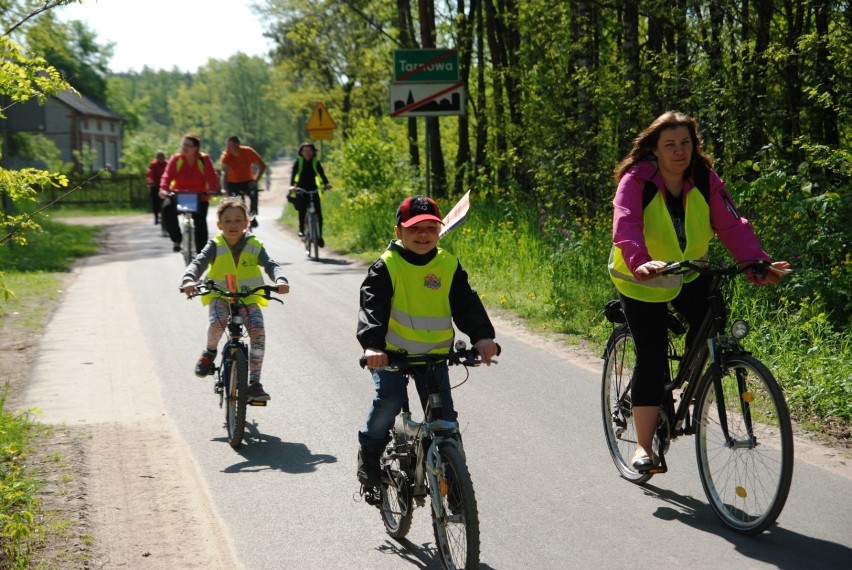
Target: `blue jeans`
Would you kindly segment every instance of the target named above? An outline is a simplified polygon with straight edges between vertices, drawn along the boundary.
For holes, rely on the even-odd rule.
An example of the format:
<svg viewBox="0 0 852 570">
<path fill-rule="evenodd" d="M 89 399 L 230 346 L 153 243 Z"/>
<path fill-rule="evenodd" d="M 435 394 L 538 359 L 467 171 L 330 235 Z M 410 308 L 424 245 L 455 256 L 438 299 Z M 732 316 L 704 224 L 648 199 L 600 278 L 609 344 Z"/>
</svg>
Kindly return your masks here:
<svg viewBox="0 0 852 570">
<path fill-rule="evenodd" d="M 376 394 L 366 421 L 366 427 L 358 433 L 359 442 L 363 448 L 378 452 L 382 451 L 391 439 L 390 432 L 395 420 L 408 396 L 406 377 L 398 371 L 384 370 L 374 370 L 372 374 L 376 390 Z M 453 405 L 447 364 L 442 364 L 435 367 L 435 373 L 438 379 L 442 401 L 442 416 L 444 420 L 457 421 L 457 415 Z M 428 381 L 430 373 L 425 367 L 414 368 L 412 373 L 421 403 L 421 407 L 425 410 L 428 394 Z"/>
</svg>

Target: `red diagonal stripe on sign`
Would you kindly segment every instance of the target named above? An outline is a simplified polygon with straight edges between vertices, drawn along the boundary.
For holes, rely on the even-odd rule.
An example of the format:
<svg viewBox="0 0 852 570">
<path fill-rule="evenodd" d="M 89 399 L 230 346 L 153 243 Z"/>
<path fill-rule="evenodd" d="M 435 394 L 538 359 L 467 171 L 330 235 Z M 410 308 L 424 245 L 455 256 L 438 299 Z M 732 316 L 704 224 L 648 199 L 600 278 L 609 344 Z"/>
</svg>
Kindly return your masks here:
<svg viewBox="0 0 852 570">
<path fill-rule="evenodd" d="M 462 87 L 463 83 L 459 82 L 446 89 L 440 91 L 425 99 L 413 103 L 391 113 L 391 117 L 396 117 L 403 113 L 413 110 L 440 97 L 445 94 L 456 90 Z"/>
<path fill-rule="evenodd" d="M 441 61 L 448 58 L 456 53 L 456 50 L 449 50 L 438 57 L 425 63 L 406 73 L 402 75 L 395 80 L 397 82 L 402 82 L 410 77 L 419 73 L 423 71 L 428 66 Z"/>
</svg>

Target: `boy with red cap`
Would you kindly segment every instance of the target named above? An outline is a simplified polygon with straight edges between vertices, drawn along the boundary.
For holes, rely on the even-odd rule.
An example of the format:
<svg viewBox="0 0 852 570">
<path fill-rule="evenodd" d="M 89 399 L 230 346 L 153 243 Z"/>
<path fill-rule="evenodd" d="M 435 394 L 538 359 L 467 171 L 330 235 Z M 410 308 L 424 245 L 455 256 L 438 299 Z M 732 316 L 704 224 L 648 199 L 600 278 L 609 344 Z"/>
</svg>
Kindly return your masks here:
<svg viewBox="0 0 852 570">
<path fill-rule="evenodd" d="M 380 481 L 379 457 L 390 439 L 390 429 L 407 396 L 405 377 L 398 371 L 381 369 L 388 364 L 388 352 L 415 354 L 446 354 L 454 347 L 454 325 L 468 336 L 487 365 L 497 353 L 494 329 L 479 296 L 470 286 L 467 275 L 456 257 L 437 246 L 442 221 L 437 204 L 430 198 L 418 195 L 404 199 L 397 210 L 395 232 L 397 238 L 369 269 L 360 291 L 360 310 L 356 336 L 363 348 L 367 364 L 372 373 L 376 392 L 364 429 L 359 432 L 358 481 L 366 487 L 377 487 Z M 450 391 L 448 370 L 445 363 L 437 368 L 440 380 L 444 419 L 453 421 L 457 418 Z M 425 407 L 427 370 L 415 367 L 413 375 L 421 403 Z"/>
</svg>

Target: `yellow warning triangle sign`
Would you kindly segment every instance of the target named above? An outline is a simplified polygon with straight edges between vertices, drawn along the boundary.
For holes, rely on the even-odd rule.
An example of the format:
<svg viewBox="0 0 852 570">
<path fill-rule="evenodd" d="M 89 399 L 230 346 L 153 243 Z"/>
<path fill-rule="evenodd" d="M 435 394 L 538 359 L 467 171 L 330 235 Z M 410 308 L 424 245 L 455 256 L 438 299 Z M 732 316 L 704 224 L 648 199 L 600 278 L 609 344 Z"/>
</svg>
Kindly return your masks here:
<svg viewBox="0 0 852 570">
<path fill-rule="evenodd" d="M 317 102 L 309 119 L 306 125 L 306 130 L 331 130 L 336 129 L 336 124 L 330 116 L 326 107 L 322 102 Z"/>
</svg>

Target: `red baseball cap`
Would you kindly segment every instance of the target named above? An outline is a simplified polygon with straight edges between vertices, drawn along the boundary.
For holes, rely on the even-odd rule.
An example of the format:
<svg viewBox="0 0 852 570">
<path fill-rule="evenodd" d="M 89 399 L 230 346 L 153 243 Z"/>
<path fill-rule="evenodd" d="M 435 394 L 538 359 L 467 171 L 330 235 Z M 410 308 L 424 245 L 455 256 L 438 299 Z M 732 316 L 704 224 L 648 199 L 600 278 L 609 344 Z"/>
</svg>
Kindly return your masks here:
<svg viewBox="0 0 852 570">
<path fill-rule="evenodd" d="M 407 228 L 422 221 L 429 220 L 436 221 L 443 224 L 437 203 L 432 199 L 428 197 L 420 195 L 416 195 L 407 198 L 402 201 L 398 209 L 396 217 L 398 226 Z"/>
</svg>

